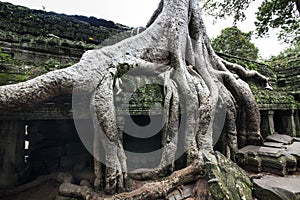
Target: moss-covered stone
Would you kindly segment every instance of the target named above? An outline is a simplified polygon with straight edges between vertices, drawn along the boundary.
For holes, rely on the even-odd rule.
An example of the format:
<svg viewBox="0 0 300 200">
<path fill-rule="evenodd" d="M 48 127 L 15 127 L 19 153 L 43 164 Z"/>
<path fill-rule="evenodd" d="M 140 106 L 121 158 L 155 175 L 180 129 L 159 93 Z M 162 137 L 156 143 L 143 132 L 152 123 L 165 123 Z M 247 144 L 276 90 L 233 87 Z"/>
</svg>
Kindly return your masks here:
<svg viewBox="0 0 300 200">
<path fill-rule="evenodd" d="M 252 185 L 251 181 L 245 171 L 239 167 L 234 163 L 228 159 L 223 155 L 219 153 L 215 154 L 217 160 L 216 164 L 214 161 L 208 159 L 207 161 L 206 168 L 209 188 L 211 193 L 216 200 L 225 200 L 223 199 L 232 200 L 238 200 L 242 199 L 247 200 L 252 200 Z"/>
<path fill-rule="evenodd" d="M 27 7 L 18 6 L 8 3 L 0 2 L 0 12 L 1 20 L 0 29 L 6 31 L 10 31 L 21 35 L 25 34 L 29 34 L 35 36 L 46 36 L 49 34 L 53 34 L 59 36 L 59 37 L 73 40 L 90 42 L 95 44 L 99 44 L 107 38 L 121 31 L 127 30 L 130 28 L 125 26 L 101 19 L 97 19 L 93 17 L 88 18 L 83 16 L 70 16 L 51 12 L 47 12 L 40 10 L 34 10 L 26 8 Z M 93 38 L 93 41 L 89 40 L 89 38 Z"/>
<path fill-rule="evenodd" d="M 0 83 L 1 85 L 14 83 L 24 81 L 50 71 L 67 67 L 77 62 L 85 51 L 96 48 L 106 39 L 116 34 L 130 29 L 129 27 L 109 21 L 92 17 L 76 16 L 71 16 L 38 10 L 34 10 L 4 2 L 0 2 L 0 16 L 1 20 L 0 27 L 0 68 L 1 78 Z M 6 67 L 8 64 L 13 66 Z"/>
<path fill-rule="evenodd" d="M 276 88 L 277 89 L 273 91 L 265 90 L 264 89 L 253 84 L 250 85 L 250 86 L 256 100 L 258 104 L 287 104 L 292 106 L 293 107 L 297 108 L 297 102 L 294 97 L 294 96 L 287 93 L 289 91 L 280 91 L 280 90 Z"/>
</svg>

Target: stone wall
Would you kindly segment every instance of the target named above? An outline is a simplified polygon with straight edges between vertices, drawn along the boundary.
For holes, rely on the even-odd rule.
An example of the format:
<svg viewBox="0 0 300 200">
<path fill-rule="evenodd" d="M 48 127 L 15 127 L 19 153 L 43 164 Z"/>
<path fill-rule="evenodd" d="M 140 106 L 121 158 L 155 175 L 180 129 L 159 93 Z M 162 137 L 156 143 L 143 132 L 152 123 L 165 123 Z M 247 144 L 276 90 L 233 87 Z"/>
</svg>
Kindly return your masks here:
<svg viewBox="0 0 300 200">
<path fill-rule="evenodd" d="M 287 68 L 277 68 L 275 69 L 277 76 L 277 83 L 281 90 L 282 91 L 283 90 L 287 91 L 294 96 L 296 101 L 300 102 L 300 69 L 299 71 L 300 65 L 300 60 L 299 62 Z"/>
<path fill-rule="evenodd" d="M 115 24 L 114 22 L 101 19 L 97 19 L 93 17 L 75 16 L 71 16 L 62 14 L 58 14 L 53 12 L 47 12 L 40 10 L 34 10 L 21 6 L 16 6 L 10 3 L 0 2 L 0 13 L 1 19 L 0 30 L 7 32 L 11 31 L 18 34 L 23 35 L 27 34 L 35 37 L 40 36 L 45 36 L 50 34 L 55 35 L 62 38 L 79 41 L 88 41 L 92 43 L 99 44 L 105 39 L 121 31 L 128 30 L 129 27 L 119 24 Z"/>
<path fill-rule="evenodd" d="M 285 56 L 280 62 L 276 60 L 270 63 L 269 65 L 228 55 L 220 54 L 223 58 L 239 64 L 250 70 L 257 70 L 262 74 L 270 78 L 270 81 L 274 90 L 273 91 L 265 90 L 259 85 L 251 80 L 245 79 L 249 84 L 261 111 L 261 131 L 265 139 L 269 135 L 276 133 L 285 134 L 292 136 L 300 136 L 299 120 L 300 100 L 300 84 L 299 80 L 300 74 L 300 63 L 296 56 Z"/>
<path fill-rule="evenodd" d="M 47 37 L 38 37 L 36 38 L 28 35 L 23 36 L 10 32 L 0 32 L 0 85 L 9 84 L 27 80 L 50 71 L 67 67 L 79 61 L 80 58 L 85 51 L 95 47 L 95 46 L 79 42 L 63 39 Z"/>
<path fill-rule="evenodd" d="M 109 21 L 92 17 L 76 16 L 72 16 L 39 10 L 33 10 L 20 6 L 16 6 L 10 3 L 0 2 L 0 16 L 1 20 L 0 27 L 0 85 L 9 84 L 27 80 L 50 71 L 67 67 L 77 62 L 86 50 L 96 48 L 108 38 L 130 29 L 129 27 Z"/>
<path fill-rule="evenodd" d="M 87 151 L 84 147 L 79 138 L 74 124 L 73 120 L 38 120 L 34 121 L 28 121 L 28 133 L 27 137 L 29 144 L 29 149 L 27 163 L 26 163 L 30 168 L 30 177 L 36 177 L 43 174 L 46 174 L 57 171 L 74 170 L 83 170 L 88 166 L 92 166 L 92 157 Z"/>
<path fill-rule="evenodd" d="M 86 150 L 78 136 L 72 119 L 67 120 L 63 120 L 32 120 L 28 121 L 20 120 L 0 120 L 0 188 L 6 188 L 22 184 L 34 179 L 41 175 L 43 175 L 58 171 L 67 171 L 71 170 L 75 171 L 82 170 L 92 166 L 93 158 L 91 154 Z"/>
<path fill-rule="evenodd" d="M 24 173 L 26 169 L 24 163 L 24 146 L 25 126 L 24 121 L 14 120 L 7 120 L 3 121 L 0 121 L 0 187 L 10 187 L 19 184 L 21 180 L 20 175 Z"/>
<path fill-rule="evenodd" d="M 51 42 L 47 41 L 47 37 L 40 38 L 41 41 L 36 40 L 28 41 L 23 41 L 16 37 L 14 40 L 9 40 L 6 38 L 0 36 L 0 45 L 2 52 L 7 54 L 11 56 L 14 60 L 22 61 L 27 64 L 28 63 L 37 65 L 45 63 L 51 58 L 62 64 L 65 64 L 71 62 L 76 62 L 81 56 L 84 51 L 87 50 L 84 46 L 70 46 L 64 43 L 59 43 L 60 39 L 52 39 Z"/>
</svg>

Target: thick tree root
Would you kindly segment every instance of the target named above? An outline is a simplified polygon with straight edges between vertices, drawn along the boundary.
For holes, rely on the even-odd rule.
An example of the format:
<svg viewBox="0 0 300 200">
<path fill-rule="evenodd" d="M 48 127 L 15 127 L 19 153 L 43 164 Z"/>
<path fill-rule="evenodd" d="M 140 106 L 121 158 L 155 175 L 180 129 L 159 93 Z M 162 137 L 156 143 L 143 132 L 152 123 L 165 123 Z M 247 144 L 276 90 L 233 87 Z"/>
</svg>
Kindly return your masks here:
<svg viewBox="0 0 300 200">
<path fill-rule="evenodd" d="M 200 178 L 201 171 L 197 166 L 196 162 L 188 167 L 181 170 L 175 172 L 163 181 L 148 183 L 136 190 L 127 193 L 123 193 L 106 198 L 103 199 L 108 200 L 124 200 L 145 199 L 157 199 L 162 197 L 166 197 L 168 193 L 172 191 L 175 188 L 181 185 L 192 182 Z M 60 194 L 62 195 L 74 197 L 81 197 L 87 200 L 94 199 L 100 199 L 99 194 L 94 192 L 86 187 L 82 187 L 70 184 L 62 184 L 60 187 Z"/>
<path fill-rule="evenodd" d="M 94 93 L 94 97 L 92 98 L 91 107 L 92 113 L 95 113 L 95 116 L 93 116 L 94 128 L 96 131 L 94 135 L 94 156 L 101 156 L 99 151 L 100 147 L 100 141 L 104 149 L 106 158 L 105 159 L 107 167 L 105 169 L 105 189 L 107 193 L 114 194 L 117 192 L 121 192 L 125 190 L 126 186 L 127 173 L 126 158 L 120 136 L 118 134 L 116 123 L 116 119 L 111 117 L 115 115 L 113 95 L 112 80 L 112 76 L 108 75 L 103 79 L 103 83 L 99 85 Z M 103 181 L 102 169 L 101 166 L 100 157 L 95 157 L 96 161 L 94 162 L 95 166 L 95 176 L 96 178 L 94 184 L 97 190 L 99 190 Z"/>
<path fill-rule="evenodd" d="M 244 199 L 248 200 L 252 199 L 252 192 L 251 190 L 252 184 L 246 173 L 235 164 L 219 153 L 213 154 L 209 152 L 202 152 L 201 157 L 202 161 L 195 161 L 189 166 L 181 170 L 175 172 L 163 180 L 146 184 L 139 188 L 130 192 L 123 193 L 108 197 L 101 196 L 100 194 L 93 191 L 92 189 L 85 186 L 79 186 L 68 183 L 64 183 L 60 186 L 59 191 L 61 195 L 71 197 L 80 197 L 86 200 L 135 200 L 142 199 L 153 200 L 167 197 L 169 193 L 179 187 L 189 183 L 194 183 L 201 180 L 201 184 L 208 183 L 209 193 L 205 196 L 210 196 L 217 200 L 237 200 Z M 203 193 L 197 189 L 198 183 L 195 187 L 194 194 L 195 199 L 198 196 L 203 195 Z"/>
<path fill-rule="evenodd" d="M 207 171 L 208 183 L 212 196 L 217 200 L 233 200 L 248 199 L 252 199 L 252 184 L 246 173 L 241 168 L 231 161 L 227 159 L 220 153 L 216 153 L 216 159 L 214 164 L 211 158 L 208 158 L 212 155 L 204 156 L 205 161 L 207 159 L 205 166 Z"/>
</svg>

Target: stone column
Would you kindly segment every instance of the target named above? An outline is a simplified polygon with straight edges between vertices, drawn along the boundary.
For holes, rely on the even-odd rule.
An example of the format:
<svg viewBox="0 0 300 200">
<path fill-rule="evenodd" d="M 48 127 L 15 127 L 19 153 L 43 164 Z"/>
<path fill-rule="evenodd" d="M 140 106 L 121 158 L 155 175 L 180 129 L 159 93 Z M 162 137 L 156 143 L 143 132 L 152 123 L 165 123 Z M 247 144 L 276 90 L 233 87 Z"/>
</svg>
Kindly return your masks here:
<svg viewBox="0 0 300 200">
<path fill-rule="evenodd" d="M 297 136 L 296 135 L 296 128 L 294 116 L 295 110 L 291 110 L 287 111 L 287 114 L 284 120 L 285 120 L 286 127 L 285 134 L 289 135 L 293 137 Z"/>
<path fill-rule="evenodd" d="M 24 156 L 25 150 L 24 152 L 25 140 L 24 141 L 25 133 L 25 122 L 17 120 L 2 120 L 0 123 L 0 188 L 4 188 L 14 186 L 19 184 L 19 177 L 20 173 L 24 170 Z"/>
<path fill-rule="evenodd" d="M 274 134 L 275 130 L 274 125 L 274 111 L 270 110 L 262 110 L 264 111 L 260 111 L 261 115 L 261 133 L 264 138 L 272 134 Z"/>
<path fill-rule="evenodd" d="M 273 134 L 275 133 L 274 118 L 274 112 L 273 110 L 269 110 L 268 113 L 268 127 L 269 135 Z"/>
<path fill-rule="evenodd" d="M 296 132 L 296 136 L 299 137 L 300 137 L 300 125 L 299 114 L 300 110 L 296 110 L 295 115 L 295 120 Z"/>
</svg>

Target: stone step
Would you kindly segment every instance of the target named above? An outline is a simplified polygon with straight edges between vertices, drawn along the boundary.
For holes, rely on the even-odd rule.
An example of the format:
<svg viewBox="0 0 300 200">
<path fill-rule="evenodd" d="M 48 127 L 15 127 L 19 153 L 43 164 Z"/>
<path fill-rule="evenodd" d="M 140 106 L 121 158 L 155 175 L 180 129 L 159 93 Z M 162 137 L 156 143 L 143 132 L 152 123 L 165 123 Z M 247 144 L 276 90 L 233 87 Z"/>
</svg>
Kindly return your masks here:
<svg viewBox="0 0 300 200">
<path fill-rule="evenodd" d="M 266 139 L 267 142 L 274 142 L 286 144 L 292 144 L 294 140 L 294 138 L 288 135 L 278 134 L 271 134 L 273 135 L 269 135 Z"/>
<path fill-rule="evenodd" d="M 290 143 L 290 138 L 284 136 L 284 139 L 279 141 L 285 142 L 283 143 L 275 142 L 270 142 L 266 143 L 266 146 L 247 146 L 239 150 L 236 157 L 237 163 L 243 168 L 248 171 L 257 172 L 267 172 L 283 176 L 289 173 L 296 172 L 298 168 L 300 171 L 300 142 L 293 142 L 292 144 L 286 145 L 284 143 Z M 282 139 L 282 137 L 278 137 L 277 139 Z"/>
<path fill-rule="evenodd" d="M 261 199 L 284 200 L 300 200 L 300 176 L 295 176 L 279 177 L 267 175 L 259 179 L 253 179 L 254 189 L 254 194 L 257 198 Z"/>
</svg>

